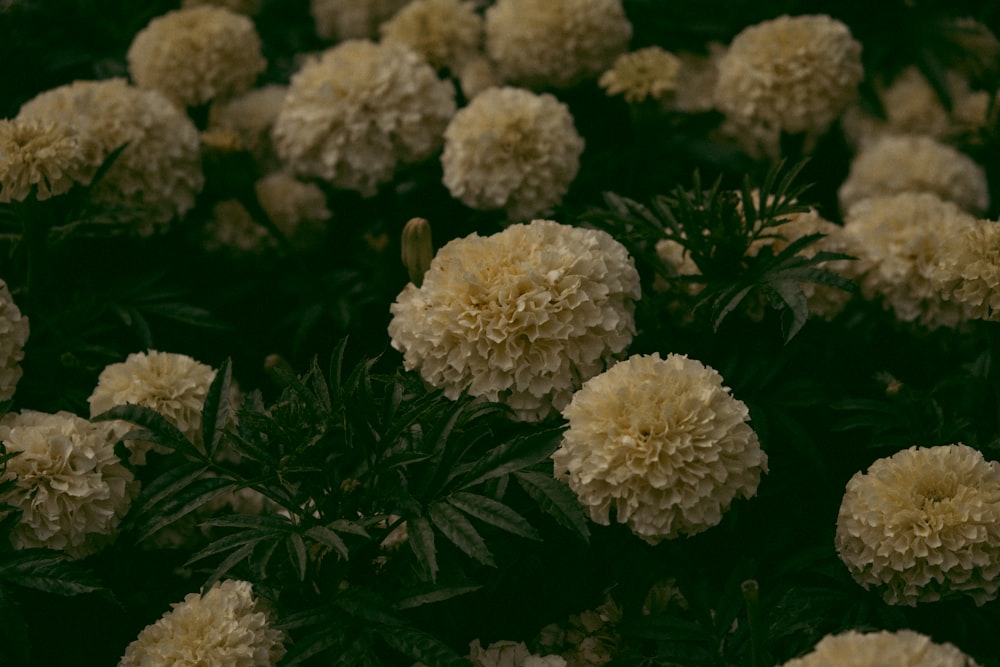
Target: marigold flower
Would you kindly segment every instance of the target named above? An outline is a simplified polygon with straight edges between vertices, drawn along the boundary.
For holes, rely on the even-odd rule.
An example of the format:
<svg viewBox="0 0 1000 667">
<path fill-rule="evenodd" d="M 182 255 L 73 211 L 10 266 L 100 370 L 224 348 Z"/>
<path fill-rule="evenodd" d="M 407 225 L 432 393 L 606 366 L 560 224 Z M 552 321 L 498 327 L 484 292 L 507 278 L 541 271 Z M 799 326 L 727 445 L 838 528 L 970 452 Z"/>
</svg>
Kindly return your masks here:
<svg viewBox="0 0 1000 667">
<path fill-rule="evenodd" d="M 29 319 L 23 315 L 13 299 L 6 282 L 0 279 L 0 401 L 6 401 L 13 397 L 17 385 L 23 373 L 20 363 L 24 357 L 24 348 L 30 333 Z"/>
<path fill-rule="evenodd" d="M 568 108 L 553 96 L 510 87 L 487 89 L 456 114 L 444 133 L 445 145 L 441 159 L 444 170 L 444 183 L 453 196 L 472 208 L 484 210 L 504 208 L 512 219 L 525 219 L 546 211 L 560 202 L 578 171 L 584 142 L 577 132 Z"/>
<path fill-rule="evenodd" d="M 416 369 L 429 384 L 443 389 L 450 399 L 463 392 L 508 404 L 521 420 L 538 421 L 566 405 L 579 383 L 601 371 L 611 359 L 626 348 L 634 334 L 634 301 L 640 297 L 639 276 L 625 248 L 605 232 L 573 227 L 544 219 L 515 225 L 486 238 L 474 234 L 452 241 L 437 251 L 420 288 L 409 282 L 391 307 L 393 318 L 388 327 L 393 347 L 403 353 L 406 370 Z"/>
<path fill-rule="evenodd" d="M 468 659 L 474 667 L 566 667 L 566 660 L 557 655 L 540 656 L 532 654 L 525 644 L 521 642 L 505 641 L 493 642 L 484 649 L 477 638 L 470 645 L 470 654 Z"/>
<path fill-rule="evenodd" d="M 641 102 L 648 98 L 659 100 L 674 92 L 678 86 L 678 78 L 683 62 L 675 55 L 657 46 L 653 46 L 620 55 L 614 62 L 611 68 L 602 74 L 598 82 L 609 96 L 624 95 L 626 102 L 632 103 Z"/>
<path fill-rule="evenodd" d="M 182 107 L 204 104 L 216 97 L 232 96 L 248 90 L 267 65 L 261 53 L 261 42 L 252 20 L 244 15 L 211 4 L 171 11 L 155 18 L 134 37 L 127 54 L 130 75 L 138 86 L 157 90 Z"/>
<path fill-rule="evenodd" d="M 0 203 L 23 201 L 33 194 L 38 201 L 65 193 L 76 183 L 88 184 L 93 176 L 92 164 L 96 161 L 97 146 L 84 135 L 79 134 L 69 126 L 49 120 L 33 119 L 0 120 Z"/>
<path fill-rule="evenodd" d="M 199 443 L 201 439 L 201 415 L 203 403 L 216 373 L 214 369 L 185 355 L 152 350 L 130 354 L 124 362 L 109 365 L 100 373 L 97 385 L 88 400 L 91 416 L 96 416 L 116 406 L 134 404 L 156 410 L 193 442 Z M 130 460 L 137 464 L 144 464 L 147 451 L 153 450 L 163 453 L 171 451 L 163 446 L 141 441 L 125 440 L 131 452 Z"/>
<path fill-rule="evenodd" d="M 500 75 L 506 81 L 527 87 L 568 87 L 606 71 L 618 55 L 625 53 L 633 29 L 624 12 L 621 0 L 548 0 L 544 3 L 533 0 L 499 0 L 485 13 L 486 52 L 497 65 Z"/>
<path fill-rule="evenodd" d="M 542 628 L 537 641 L 538 647 L 548 653 L 561 655 L 566 662 L 566 667 L 598 667 L 612 661 L 616 654 L 621 640 L 618 625 L 622 618 L 622 611 L 609 595 L 605 602 L 596 608 L 573 614 L 563 623 L 551 624 Z"/>
<path fill-rule="evenodd" d="M 495 66 L 488 58 L 481 56 L 476 56 L 465 62 L 457 74 L 461 91 L 467 100 L 471 100 L 483 91 L 500 85 L 499 77 L 495 70 Z"/>
<path fill-rule="evenodd" d="M 146 627 L 127 648 L 117 667 L 138 667 L 142 665 L 170 665 L 174 667 L 274 667 L 285 654 L 283 632 L 270 627 L 267 613 L 260 610 L 248 581 L 228 580 L 217 584 L 203 594 L 191 593 L 153 624 Z"/>
<path fill-rule="evenodd" d="M 969 596 L 979 605 L 996 598 L 1000 589 L 1000 464 L 985 460 L 979 451 L 962 444 L 932 447 L 912 447 L 876 461 L 864 472 L 858 472 L 848 482 L 837 519 L 836 548 L 856 581 L 867 589 L 877 588 L 889 604 L 911 605 L 952 597 Z"/>
<path fill-rule="evenodd" d="M 414 0 L 404 7 L 390 19 L 379 27 L 383 40 L 402 43 L 416 52 L 435 68 L 447 67 L 453 72 L 459 71 L 461 66 L 479 52 L 482 40 L 483 20 L 476 12 L 474 2 L 455 0 Z"/>
<path fill-rule="evenodd" d="M 307 249 L 326 232 L 326 222 L 332 215 L 328 207 L 325 193 L 315 183 L 306 183 L 283 171 L 278 171 L 266 175 L 255 182 L 255 192 L 261 206 L 275 226 L 279 229 L 292 246 L 299 249 Z"/>
<path fill-rule="evenodd" d="M 213 203 L 211 216 L 206 219 L 202 228 L 198 230 L 198 237 L 204 249 L 210 252 L 218 252 L 236 257 L 243 255 L 258 255 L 277 248 L 277 240 L 264 225 L 255 219 L 241 202 L 235 199 L 227 199 Z"/>
<path fill-rule="evenodd" d="M 633 356 L 585 382 L 562 412 L 569 425 L 559 449 L 552 456 L 556 478 L 565 478 L 595 522 L 608 526 L 612 507 L 618 522 L 627 523 L 634 533 L 651 544 L 683 535 L 694 535 L 718 524 L 736 496 L 755 496 L 761 474 L 767 470 L 767 456 L 760 448 L 757 435 L 748 424 L 748 407 L 733 397 L 717 371 L 683 355 L 672 354 L 663 359 L 655 354 Z"/>
<path fill-rule="evenodd" d="M 120 432 L 113 424 L 95 424 L 67 412 L 52 414 L 26 410 L 19 413 L 9 413 L 0 420 L 0 438 L 9 453 L 20 453 L 7 462 L 6 472 L 0 475 L 0 482 L 15 479 L 15 485 L 0 496 L 0 504 L 11 505 L 23 513 L 10 534 L 10 541 L 16 549 L 43 547 L 63 551 L 75 559 L 94 553 L 111 541 L 137 490 L 132 473 L 124 467 L 113 451 Z"/>
<path fill-rule="evenodd" d="M 310 6 L 317 33 L 323 39 L 338 41 L 373 38 L 377 36 L 379 25 L 408 3 L 411 0 L 311 0 Z"/>
<path fill-rule="evenodd" d="M 846 211 L 855 203 L 867 197 L 890 195 L 902 192 L 930 192 L 975 214 L 982 214 L 989 207 L 989 192 L 985 171 L 971 158 L 951 147 L 926 136 L 890 135 L 879 139 L 857 154 L 851 164 L 850 173 L 838 191 L 841 210 Z"/>
<path fill-rule="evenodd" d="M 715 102 L 720 111 L 743 121 L 790 133 L 822 133 L 856 97 L 857 87 L 863 77 L 861 46 L 852 36 L 846 25 L 825 15 L 784 16 L 747 27 L 733 39 L 727 52 L 718 62 L 718 77 L 715 89 Z"/>
<path fill-rule="evenodd" d="M 781 667 L 883 667 L 890 665 L 912 667 L 978 667 L 977 663 L 950 643 L 936 644 L 929 637 L 910 630 L 872 632 L 866 633 L 850 630 L 834 635 L 828 635 L 821 640 L 810 653 L 784 663 Z"/>
<path fill-rule="evenodd" d="M 1000 320 L 1000 223 L 987 220 L 979 220 L 959 232 L 941 239 L 936 263 L 932 268 L 931 279 L 934 287 L 940 291 L 943 298 L 968 306 L 973 317 L 995 321 Z"/>
<path fill-rule="evenodd" d="M 380 44 L 364 41 L 349 41 L 332 48 L 308 63 L 293 77 L 286 99 L 273 128 L 272 137 L 280 157 L 298 174 L 326 179 L 337 187 L 356 190 L 367 196 L 373 195 L 379 185 L 390 180 L 399 164 L 424 160 L 440 148 L 444 130 L 456 110 L 453 85 L 438 78 L 434 70 L 409 48 L 394 42 Z"/>
<path fill-rule="evenodd" d="M 43 92 L 22 106 L 18 118 L 57 122 L 74 127 L 84 141 L 94 141 L 98 148 L 90 165 L 94 170 L 117 148 L 127 145 L 91 193 L 95 202 L 133 213 L 134 231 L 141 235 L 150 235 L 171 220 L 191 209 L 204 181 L 201 165 L 199 134 L 192 121 L 157 91 L 134 88 L 121 78 L 96 81 L 79 81 Z"/>
</svg>

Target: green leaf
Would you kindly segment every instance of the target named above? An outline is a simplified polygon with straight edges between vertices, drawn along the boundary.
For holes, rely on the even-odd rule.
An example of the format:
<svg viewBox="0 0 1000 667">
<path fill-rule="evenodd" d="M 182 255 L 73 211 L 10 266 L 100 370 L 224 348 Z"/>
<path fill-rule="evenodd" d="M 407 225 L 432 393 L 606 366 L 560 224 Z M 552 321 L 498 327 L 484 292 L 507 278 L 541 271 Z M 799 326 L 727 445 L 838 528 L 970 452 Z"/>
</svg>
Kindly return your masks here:
<svg viewBox="0 0 1000 667">
<path fill-rule="evenodd" d="M 579 535 L 583 540 L 589 542 L 590 530 L 588 521 L 584 514 L 577 498 L 568 486 L 548 475 L 532 471 L 514 472 L 514 477 L 527 494 L 532 497 L 542 510 L 548 514 L 558 523 Z"/>
<path fill-rule="evenodd" d="M 524 469 L 546 460 L 559 446 L 559 437 L 565 427 L 560 426 L 539 431 L 526 436 L 520 437 L 496 447 L 480 460 L 461 482 L 460 488 L 466 489 L 490 479 Z"/>
<path fill-rule="evenodd" d="M 150 508 L 175 495 L 205 473 L 209 468 L 201 463 L 186 463 L 169 469 L 157 476 L 152 482 L 143 485 L 139 497 L 133 502 L 130 512 L 130 516 L 140 516 L 148 512 Z"/>
<path fill-rule="evenodd" d="M 327 527 L 323 526 L 315 526 L 308 529 L 304 534 L 306 536 L 337 551 L 346 561 L 349 557 L 349 552 L 346 543 L 334 531 Z"/>
<path fill-rule="evenodd" d="M 433 529 L 425 515 L 418 514 L 407 517 L 407 541 L 418 561 L 430 577 L 432 581 L 436 581 L 438 569 Z"/>
<path fill-rule="evenodd" d="M 95 576 L 90 572 L 60 553 L 44 549 L 27 549 L 7 554 L 0 564 L 0 579 L 23 587 L 63 596 L 74 596 L 79 594 L 100 592 L 105 590 Z"/>
<path fill-rule="evenodd" d="M 402 610 L 415 608 L 447 600 L 480 590 L 483 586 L 477 585 L 451 586 L 425 586 L 415 590 L 404 591 L 404 595 L 394 605 L 396 609 Z"/>
<path fill-rule="evenodd" d="M 219 580 L 238 564 L 245 559 L 251 556 L 258 542 L 252 542 L 244 545 L 227 556 L 213 571 L 205 582 L 205 587 L 209 587 Z"/>
<path fill-rule="evenodd" d="M 292 531 L 286 538 L 286 547 L 288 551 L 290 561 L 297 566 L 299 574 L 299 580 L 304 582 L 308 564 L 308 557 L 305 545 L 301 535 Z"/>
<path fill-rule="evenodd" d="M 428 514 L 431 521 L 446 538 L 469 556 L 479 562 L 492 567 L 496 566 L 495 561 L 485 542 L 468 519 L 461 513 L 446 502 L 442 501 L 433 504 L 428 507 Z"/>
<path fill-rule="evenodd" d="M 127 404 L 114 407 L 92 418 L 91 421 L 123 420 L 140 426 L 146 429 L 147 433 L 137 434 L 133 432 L 126 435 L 125 439 L 139 439 L 148 440 L 183 453 L 190 458 L 198 460 L 204 460 L 204 456 L 195 446 L 177 427 L 156 411 L 148 407 L 132 404 Z"/>
<path fill-rule="evenodd" d="M 388 646 L 411 659 L 418 661 L 429 667 L 470 667 L 467 659 L 459 655 L 442 642 L 428 634 L 411 628 L 401 627 L 394 627 L 389 631 L 378 633 L 378 637 L 382 639 Z"/>
<path fill-rule="evenodd" d="M 333 624 L 302 638 L 297 638 L 281 662 L 282 667 L 293 667 L 300 664 L 313 657 L 331 650 L 339 645 L 344 638 L 343 633 Z"/>
<path fill-rule="evenodd" d="M 225 359 L 217 371 L 203 402 L 201 427 L 203 442 L 209 456 L 215 452 L 224 428 L 229 419 L 231 392 L 231 360 Z"/>
<path fill-rule="evenodd" d="M 454 506 L 469 515 L 507 532 L 534 540 L 542 540 L 540 534 L 520 515 L 506 505 L 490 498 L 475 494 L 459 491 L 448 496 L 447 501 Z"/>
<path fill-rule="evenodd" d="M 211 501 L 223 493 L 234 487 L 234 483 L 230 480 L 219 478 L 203 478 L 195 480 L 181 491 L 150 511 L 150 516 L 145 517 L 146 522 L 138 536 L 139 541 L 144 540 L 161 529 Z"/>
<path fill-rule="evenodd" d="M 797 283 L 791 281 L 767 282 L 762 288 L 769 301 L 774 306 L 780 309 L 782 314 L 782 329 L 785 343 L 789 342 L 805 324 L 808 318 L 809 309 L 806 295 Z"/>
</svg>

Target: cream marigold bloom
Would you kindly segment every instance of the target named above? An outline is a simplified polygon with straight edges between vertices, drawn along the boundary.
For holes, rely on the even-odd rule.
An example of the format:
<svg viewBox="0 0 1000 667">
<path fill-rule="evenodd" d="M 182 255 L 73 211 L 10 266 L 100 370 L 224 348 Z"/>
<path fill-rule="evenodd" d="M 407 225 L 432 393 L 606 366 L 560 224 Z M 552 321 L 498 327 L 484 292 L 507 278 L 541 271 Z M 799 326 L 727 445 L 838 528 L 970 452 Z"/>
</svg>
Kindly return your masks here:
<svg viewBox="0 0 1000 667">
<path fill-rule="evenodd" d="M 714 99 L 719 110 L 742 121 L 790 133 L 822 133 L 856 97 L 858 85 L 862 79 L 861 46 L 852 36 L 846 25 L 825 15 L 784 16 L 747 27 L 734 38 L 726 54 L 719 60 Z"/>
<path fill-rule="evenodd" d="M 134 404 L 156 410 L 193 442 L 199 443 L 201 439 L 201 414 L 204 401 L 216 372 L 216 370 L 185 355 L 152 350 L 130 354 L 124 362 L 109 365 L 100 373 L 97 386 L 88 399 L 91 416 L 96 416 L 116 406 Z M 149 449 L 163 453 L 171 451 L 159 445 L 141 441 L 125 440 L 131 451 L 130 461 L 137 464 L 143 464 Z"/>
<path fill-rule="evenodd" d="M 377 37 L 379 25 L 390 17 L 411 0 L 311 0 L 310 6 L 317 33 L 323 39 L 339 41 Z"/>
<path fill-rule="evenodd" d="M 854 579 L 866 589 L 879 589 L 887 603 L 908 605 L 967 595 L 980 605 L 997 598 L 1000 587 L 1000 463 L 985 460 L 979 451 L 962 444 L 933 447 L 912 447 L 876 461 L 864 472 L 858 472 L 848 482 L 838 516 L 835 543 L 841 560 L 846 564 Z"/>
<path fill-rule="evenodd" d="M 445 145 L 441 159 L 444 170 L 443 181 L 453 196 L 472 208 L 483 210 L 504 208 L 511 218 L 525 219 L 546 211 L 560 202 L 579 170 L 579 159 L 584 147 L 584 141 L 577 132 L 568 108 L 550 94 L 536 94 L 523 89 L 505 87 L 487 89 L 456 114 L 444 133 Z"/>
<path fill-rule="evenodd" d="M 301 249 L 307 249 L 322 236 L 326 228 L 325 223 L 332 215 L 328 207 L 325 193 L 314 183 L 306 183 L 283 171 L 278 171 L 264 176 L 255 183 L 255 192 L 261 207 L 271 220 L 292 246 Z"/>
<path fill-rule="evenodd" d="M 30 333 L 29 319 L 23 315 L 13 299 L 6 282 L 0 278 L 0 401 L 6 401 L 13 397 L 17 385 L 23 374 L 20 363 L 24 357 L 24 348 Z"/>
<path fill-rule="evenodd" d="M 683 355 L 672 354 L 663 359 L 655 354 L 633 356 L 585 382 L 562 413 L 570 425 L 558 450 L 552 455 L 556 478 L 564 478 L 597 523 L 608 526 L 612 508 L 618 522 L 628 524 L 635 534 L 651 544 L 683 535 L 694 535 L 718 524 L 736 496 L 754 497 L 763 471 L 767 471 L 767 456 L 760 448 L 757 435 L 748 424 L 749 412 L 744 404 L 733 397 L 717 371 Z"/>
<path fill-rule="evenodd" d="M 625 52 L 632 33 L 632 27 L 625 14 L 621 0 L 499 0 L 485 12 L 486 53 L 497 65 L 501 77 L 511 83 L 533 88 L 550 87 L 568 87 L 600 74 L 609 68 L 617 56 Z"/>
<path fill-rule="evenodd" d="M 259 88 L 255 88 L 232 98 L 214 100 L 209 109 L 208 130 L 221 129 L 233 131 L 239 136 L 243 145 L 265 169 L 277 168 L 279 162 L 271 141 L 271 130 L 284 102 L 288 87 L 283 85 L 273 84 Z"/>
<path fill-rule="evenodd" d="M 329 180 L 336 187 L 356 190 L 366 196 L 373 195 L 379 185 L 389 181 L 400 164 L 420 161 L 433 155 L 441 146 L 443 132 L 456 110 L 453 84 L 438 78 L 434 70 L 409 48 L 397 43 L 376 44 L 368 41 L 348 41 L 330 49 L 308 63 L 293 76 L 287 96 L 273 128 L 272 136 L 279 155 L 295 173 Z"/>
<path fill-rule="evenodd" d="M 33 194 L 36 199 L 42 200 L 65 193 L 76 183 L 89 184 L 94 172 L 90 167 L 96 160 L 97 146 L 84 135 L 79 134 L 69 126 L 49 120 L 33 119 L 0 120 L 0 203 L 23 201 Z"/>
<path fill-rule="evenodd" d="M 941 239 L 960 234 L 977 220 L 950 202 L 944 201 L 932 193 L 909 193 L 861 200 L 848 211 L 840 238 L 844 241 L 845 252 L 858 259 L 847 264 L 845 269 L 858 283 L 863 297 L 870 300 L 881 299 L 884 305 L 901 321 L 918 323 L 928 328 L 953 327 L 973 317 L 971 309 L 962 303 L 945 300 L 932 278 L 941 252 Z"/>
<path fill-rule="evenodd" d="M 678 88 L 678 78 L 683 62 L 675 55 L 657 46 L 652 46 L 618 56 L 611 69 L 602 74 L 598 82 L 609 96 L 624 95 L 625 100 L 630 103 L 641 102 L 648 98 L 659 100 L 672 94 Z"/>
<path fill-rule="evenodd" d="M 94 141 L 98 148 L 91 166 L 94 170 L 117 148 L 128 144 L 99 183 L 94 186 L 92 196 L 96 203 L 122 208 L 133 214 L 134 229 L 140 235 L 150 235 L 172 219 L 190 210 L 204 183 L 198 132 L 192 121 L 158 92 L 131 87 L 124 79 L 116 78 L 98 81 L 80 81 L 43 92 L 22 106 L 18 118 L 59 122 L 74 127 L 85 141 Z"/>
<path fill-rule="evenodd" d="M 945 299 L 968 306 L 973 317 L 995 321 L 1000 320 L 1000 223 L 987 220 L 979 220 L 957 233 L 948 236 L 940 240 L 941 245 L 931 276 L 932 282 Z"/>
<path fill-rule="evenodd" d="M 419 288 L 409 282 L 391 307 L 393 318 L 388 328 L 393 347 L 403 353 L 406 370 L 416 369 L 430 385 L 441 388 L 452 399 L 467 389 L 471 395 L 507 403 L 521 420 L 537 421 L 564 407 L 581 382 L 601 371 L 607 363 L 626 348 L 634 334 L 634 301 L 640 297 L 639 276 L 625 248 L 605 232 L 573 227 L 544 219 L 512 226 L 493 236 L 481 237 L 476 234 L 451 241 L 437 252 Z"/>
<path fill-rule="evenodd" d="M 936 644 L 929 637 L 910 630 L 886 631 L 865 633 L 850 630 L 834 635 L 828 635 L 821 640 L 810 653 L 785 663 L 780 667 L 885 667 L 889 666 L 908 667 L 978 667 L 977 663 L 950 643 Z"/>
<path fill-rule="evenodd" d="M 173 667 L 274 667 L 285 654 L 283 633 L 271 627 L 268 618 L 253 595 L 252 585 L 247 581 L 228 580 L 217 584 L 203 594 L 191 593 L 153 624 L 146 627 L 127 648 L 117 667 L 138 667 L 148 665 L 169 665 Z"/>
<path fill-rule="evenodd" d="M 261 42 L 252 20 L 244 15 L 211 4 L 171 11 L 155 18 L 134 37 L 127 54 L 130 75 L 138 86 L 157 90 L 182 107 L 204 104 L 216 97 L 232 96 L 248 90 L 267 65 L 261 53 Z"/>
<path fill-rule="evenodd" d="M 462 65 L 478 53 L 482 40 L 483 20 L 476 12 L 474 2 L 457 0 L 414 0 L 404 7 L 390 19 L 381 25 L 380 30 L 383 40 L 402 43 L 416 52 L 435 68 L 447 67 L 453 72 L 459 71 Z"/>
<path fill-rule="evenodd" d="M 856 155 L 851 164 L 849 175 L 838 191 L 841 209 L 846 212 L 854 203 L 869 197 L 890 195 L 902 192 L 930 192 L 975 214 L 982 214 L 989 207 L 989 191 L 984 169 L 969 157 L 955 149 L 929 137 L 906 135 L 888 135 L 876 141 Z"/>
<path fill-rule="evenodd" d="M 483 91 L 500 85 L 501 83 L 494 64 L 487 58 L 483 56 L 478 56 L 470 59 L 462 66 L 457 74 L 461 91 L 467 100 L 471 100 Z"/>
<path fill-rule="evenodd" d="M 474 667 L 566 667 L 566 660 L 557 655 L 548 655 L 544 656 L 532 654 L 523 642 L 503 641 L 493 642 L 484 649 L 477 638 L 470 645 L 470 654 L 468 658 Z"/>
<path fill-rule="evenodd" d="M 22 515 L 10 534 L 10 541 L 16 549 L 41 547 L 63 551 L 75 559 L 94 553 L 111 541 L 137 490 L 133 484 L 134 477 L 113 452 L 120 432 L 113 424 L 96 424 L 67 412 L 52 414 L 26 410 L 19 413 L 9 413 L 0 420 L 0 438 L 9 453 L 20 453 L 7 462 L 6 472 L 0 475 L 0 481 L 16 480 L 14 487 L 0 496 L 0 504 L 10 505 L 22 511 Z"/>
<path fill-rule="evenodd" d="M 263 224 L 255 220 L 243 204 L 234 199 L 227 199 L 215 203 L 212 208 L 212 214 L 205 222 L 198 235 L 203 248 L 210 252 L 219 252 L 235 256 L 261 254 L 277 248 L 277 240 Z"/>
</svg>

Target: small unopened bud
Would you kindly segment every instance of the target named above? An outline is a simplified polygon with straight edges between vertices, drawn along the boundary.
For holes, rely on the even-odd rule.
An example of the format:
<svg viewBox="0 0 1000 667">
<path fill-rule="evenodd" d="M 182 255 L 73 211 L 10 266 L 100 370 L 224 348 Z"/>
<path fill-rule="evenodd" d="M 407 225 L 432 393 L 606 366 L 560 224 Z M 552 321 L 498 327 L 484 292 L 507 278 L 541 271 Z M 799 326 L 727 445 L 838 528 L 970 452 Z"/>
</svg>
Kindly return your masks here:
<svg viewBox="0 0 1000 667">
<path fill-rule="evenodd" d="M 405 226 L 402 233 L 401 252 L 402 260 L 408 271 L 410 280 L 417 287 L 421 286 L 424 275 L 429 268 L 434 255 L 430 223 L 424 218 L 413 218 Z"/>
</svg>

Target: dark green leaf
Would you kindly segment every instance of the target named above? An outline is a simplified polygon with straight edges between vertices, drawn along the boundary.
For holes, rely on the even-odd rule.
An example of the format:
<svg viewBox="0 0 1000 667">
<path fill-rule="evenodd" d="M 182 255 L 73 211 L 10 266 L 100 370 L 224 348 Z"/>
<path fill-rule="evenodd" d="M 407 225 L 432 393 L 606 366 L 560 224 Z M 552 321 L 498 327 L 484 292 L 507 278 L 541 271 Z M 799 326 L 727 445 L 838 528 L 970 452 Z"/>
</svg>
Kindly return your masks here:
<svg viewBox="0 0 1000 667">
<path fill-rule="evenodd" d="M 465 586 L 438 586 L 422 587 L 423 590 L 405 591 L 403 596 L 395 603 L 395 608 L 399 610 L 411 609 L 458 597 L 482 589 L 481 585 L 467 585 Z"/>
<path fill-rule="evenodd" d="M 407 518 L 407 541 L 420 564 L 429 575 L 432 581 L 436 581 L 438 569 L 433 530 L 426 516 L 418 514 Z"/>
<path fill-rule="evenodd" d="M 123 420 L 144 427 L 149 434 L 143 434 L 142 438 L 181 452 L 193 459 L 204 460 L 204 456 L 186 436 L 174 425 L 159 413 L 148 407 L 132 404 L 127 404 L 114 407 L 92 418 L 91 421 Z M 124 437 L 129 438 L 129 434 Z"/>
<path fill-rule="evenodd" d="M 93 574 L 62 554 L 43 549 L 28 549 L 4 555 L 4 560 L 0 562 L 0 579 L 24 587 L 64 596 L 71 596 L 102 591 L 105 589 Z"/>
<path fill-rule="evenodd" d="M 150 515 L 145 517 L 145 524 L 140 531 L 138 539 L 143 540 L 161 529 L 218 497 L 220 495 L 233 488 L 234 482 L 220 478 L 202 478 L 195 480 L 183 489 L 154 508 L 149 509 Z"/>
<path fill-rule="evenodd" d="M 378 635 L 385 643 L 398 652 L 429 667 L 470 667 L 467 659 L 457 654 L 446 645 L 430 635 L 414 629 L 403 627 L 397 627 Z"/>
<path fill-rule="evenodd" d="M 590 531 L 588 520 L 584 515 L 578 500 L 568 486 L 548 475 L 532 471 L 521 471 L 513 473 L 515 478 L 528 495 L 534 499 L 541 509 L 551 516 L 556 522 L 576 533 L 585 541 L 589 541 Z"/>
<path fill-rule="evenodd" d="M 230 570 L 252 554 L 258 542 L 250 542 L 235 550 L 230 554 L 215 568 L 206 581 L 205 586 L 209 587 L 226 575 Z"/>
<path fill-rule="evenodd" d="M 349 556 L 348 548 L 345 542 L 334 531 L 327 527 L 323 526 L 314 526 L 307 530 L 304 535 L 311 538 L 320 543 L 332 548 L 340 554 L 343 559 L 347 560 Z"/>
<path fill-rule="evenodd" d="M 534 540 L 541 540 L 541 536 L 527 521 L 508 506 L 485 496 L 459 491 L 448 496 L 447 501 L 467 514 L 507 532 Z"/>
<path fill-rule="evenodd" d="M 286 537 L 286 545 L 288 552 L 290 561 L 297 566 L 299 574 L 299 580 L 304 582 L 308 564 L 308 558 L 306 548 L 303 539 L 298 533 L 292 532 Z"/>
<path fill-rule="evenodd" d="M 467 555 L 483 564 L 495 567 L 496 563 L 485 542 L 468 519 L 461 513 L 449 504 L 443 501 L 428 506 L 428 513 L 430 520 L 445 537 Z"/>
<path fill-rule="evenodd" d="M 207 393 L 203 404 L 201 430 L 204 445 L 210 457 L 215 452 L 221 435 L 230 415 L 231 385 L 231 360 L 225 359 L 217 371 Z"/>
<path fill-rule="evenodd" d="M 468 472 L 462 481 L 460 488 L 467 489 L 487 480 L 526 468 L 546 460 L 559 446 L 559 437 L 564 427 L 556 427 L 535 432 L 529 435 L 520 437 L 494 448 L 476 464 L 474 468 Z"/>
</svg>

